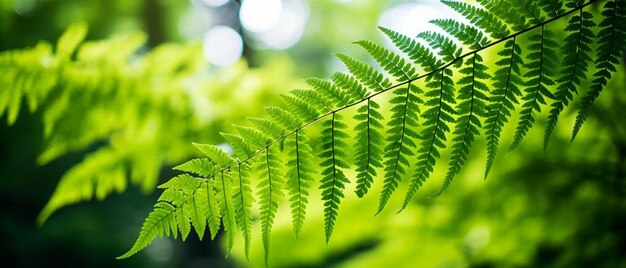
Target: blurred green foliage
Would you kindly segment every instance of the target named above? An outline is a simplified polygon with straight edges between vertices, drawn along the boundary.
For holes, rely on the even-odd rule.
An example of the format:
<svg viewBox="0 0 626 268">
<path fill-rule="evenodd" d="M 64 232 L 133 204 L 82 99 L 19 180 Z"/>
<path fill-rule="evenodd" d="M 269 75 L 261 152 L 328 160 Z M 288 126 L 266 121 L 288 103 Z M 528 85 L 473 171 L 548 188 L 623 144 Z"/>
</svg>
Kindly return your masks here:
<svg viewBox="0 0 626 268">
<path fill-rule="evenodd" d="M 127 266 L 132 267 L 263 266 L 263 251 L 260 236 L 254 236 L 250 261 L 245 260 L 241 238 L 228 260 L 215 242 L 199 241 L 192 234 L 186 243 L 165 239 L 157 241 L 136 257 L 122 261 L 112 259 L 125 250 L 135 237 L 138 227 L 156 199 L 155 195 L 147 196 L 132 188 L 103 202 L 89 202 L 60 211 L 39 228 L 34 221 L 65 172 L 86 166 L 89 173 L 109 177 L 108 173 L 130 175 L 133 169 L 148 169 L 145 190 L 175 174 L 168 167 L 190 157 L 195 153 L 190 142 L 221 143 L 218 131 L 231 130 L 230 124 L 243 123 L 245 117 L 262 115 L 262 107 L 277 103 L 277 93 L 302 85 L 295 77 L 326 74 L 336 66 L 330 52 L 353 52 L 349 42 L 361 39 L 376 39 L 375 29 L 377 16 L 389 4 L 382 1 L 310 1 L 311 19 L 301 43 L 285 52 L 256 51 L 249 56 L 257 67 L 250 69 L 245 62 L 217 71 L 205 63 L 198 44 L 159 44 L 165 41 L 180 41 L 177 22 L 190 3 L 183 1 L 118 1 L 0 0 L 0 50 L 31 47 L 42 39 L 52 43 L 72 22 L 85 21 L 91 26 L 87 39 L 110 39 L 85 43 L 58 75 L 48 75 L 68 87 L 73 83 L 91 83 L 98 91 L 73 90 L 68 112 L 58 115 L 52 132 L 46 120 L 49 110 L 16 108 L 13 126 L 0 125 L 0 198 L 5 208 L 0 215 L 0 250 L 8 267 L 31 267 L 61 263 L 65 265 L 98 267 Z M 376 194 L 359 200 L 348 185 L 333 237 L 328 245 L 324 244 L 322 206 L 318 191 L 313 191 L 306 221 L 298 239 L 294 238 L 287 203 L 280 208 L 273 233 L 271 265 L 285 267 L 626 267 L 626 203 L 623 197 L 626 190 L 626 126 L 624 122 L 626 95 L 626 72 L 623 66 L 592 110 L 591 117 L 573 144 L 568 141 L 575 114 L 573 109 L 566 110 L 548 152 L 542 153 L 542 127 L 535 127 L 518 150 L 497 159 L 489 179 L 483 182 L 484 144 L 476 144 L 463 171 L 449 191 L 434 200 L 426 197 L 438 189 L 447 167 L 441 164 L 407 210 L 395 216 L 393 209 L 374 217 L 377 200 Z M 109 170 L 98 164 L 107 161 L 106 155 L 129 156 Z M 42 43 L 35 47 L 46 58 L 55 54 L 52 46 Z M 153 4 L 163 13 L 157 26 L 148 14 Z M 142 47 L 143 35 L 128 35 L 138 31 L 148 32 L 148 45 Z M 382 184 L 378 180 L 371 191 L 379 192 Z M 389 205 L 398 208 L 402 201 L 396 198 Z M 23 68 L 37 67 L 33 62 L 24 62 Z M 503 137 L 512 137 L 511 127 L 504 131 Z M 12 121 L 10 113 L 3 116 L 2 121 Z M 255 221 L 253 234 L 258 234 L 259 223 Z M 14 64 L 3 70 L 19 70 Z M 127 60 L 142 57 L 131 65 Z"/>
</svg>

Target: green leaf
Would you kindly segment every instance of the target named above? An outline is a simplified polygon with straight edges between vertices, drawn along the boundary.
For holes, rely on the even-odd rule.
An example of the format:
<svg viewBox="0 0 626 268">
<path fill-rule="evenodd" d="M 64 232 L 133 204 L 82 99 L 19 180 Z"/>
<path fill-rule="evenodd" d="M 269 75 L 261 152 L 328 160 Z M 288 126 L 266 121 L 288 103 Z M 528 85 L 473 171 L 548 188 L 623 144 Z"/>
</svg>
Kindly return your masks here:
<svg viewBox="0 0 626 268">
<path fill-rule="evenodd" d="M 324 121 L 323 128 L 319 150 L 320 165 L 323 169 L 321 174 L 322 176 L 320 188 L 322 192 L 322 199 L 324 207 L 324 223 L 326 244 L 328 243 L 333 232 L 336 219 L 338 214 L 338 210 L 341 199 L 345 197 L 343 191 L 346 185 L 349 181 L 342 170 L 349 167 L 345 161 L 346 157 L 346 144 L 345 139 L 349 137 L 345 130 L 347 127 L 341 120 L 341 116 L 333 113 L 330 120 Z"/>
</svg>

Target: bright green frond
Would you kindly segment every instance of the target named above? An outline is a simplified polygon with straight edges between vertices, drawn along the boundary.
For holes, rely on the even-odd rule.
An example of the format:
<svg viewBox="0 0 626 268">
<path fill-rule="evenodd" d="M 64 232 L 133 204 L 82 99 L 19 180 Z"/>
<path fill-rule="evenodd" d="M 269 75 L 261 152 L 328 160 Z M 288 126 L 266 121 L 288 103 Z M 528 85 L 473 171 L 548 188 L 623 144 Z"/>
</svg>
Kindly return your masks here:
<svg viewBox="0 0 626 268">
<path fill-rule="evenodd" d="M 217 172 L 217 167 L 207 158 L 196 158 L 198 159 L 193 159 L 187 162 L 180 165 L 174 167 L 173 169 L 185 172 L 193 173 L 199 175 L 203 177 L 208 177 Z"/>
<path fill-rule="evenodd" d="M 397 48 L 403 52 L 416 64 L 422 67 L 426 72 L 430 72 L 435 70 L 440 67 L 443 63 L 439 60 L 436 57 L 428 48 L 419 43 L 414 39 L 389 29 L 382 27 L 378 27 L 394 44 Z"/>
<path fill-rule="evenodd" d="M 387 135 L 383 165 L 384 167 L 384 181 L 378 207 L 377 214 L 383 210 L 404 175 L 408 172 L 409 166 L 409 157 L 413 156 L 417 145 L 416 141 L 419 137 L 418 133 L 413 128 L 417 126 L 420 112 L 418 104 L 422 102 L 417 95 L 422 94 L 421 90 L 414 85 L 408 83 L 408 86 L 394 91 L 395 96 L 389 101 L 393 104 L 391 118 L 387 125 Z"/>
<path fill-rule="evenodd" d="M 284 185 L 283 168 L 283 164 L 278 156 L 276 151 L 272 147 L 268 147 L 263 155 L 258 156 L 263 160 L 259 161 L 258 167 L 261 171 L 261 177 L 259 178 L 258 191 L 260 210 L 261 233 L 263 244 L 265 251 L 265 259 L 266 265 L 268 264 L 270 248 L 270 239 L 271 231 L 276 215 L 279 203 L 283 199 L 284 195 L 283 191 Z"/>
<path fill-rule="evenodd" d="M 309 195 L 309 191 L 313 178 L 312 159 L 313 161 L 312 149 L 309 143 L 308 137 L 300 131 L 296 131 L 286 142 L 287 151 L 291 157 L 287 164 L 287 169 L 286 178 L 292 217 L 293 228 L 297 238 L 304 222 Z"/>
<path fill-rule="evenodd" d="M 354 162 L 356 166 L 356 172 L 357 186 L 355 191 L 358 197 L 363 197 L 368 191 L 377 175 L 376 168 L 381 168 L 383 159 L 382 145 L 383 139 L 381 132 L 383 116 L 379 111 L 380 107 L 375 101 L 370 98 L 365 105 L 360 106 L 354 119 L 360 122 L 355 126 L 354 131 L 356 133 L 355 154 Z"/>
<path fill-rule="evenodd" d="M 214 145 L 194 143 L 192 144 L 201 152 L 208 157 L 211 161 L 215 163 L 218 168 L 222 168 L 226 167 L 235 163 L 234 159 L 232 158 L 221 149 Z"/>
<path fill-rule="evenodd" d="M 412 174 L 410 182 L 401 209 L 402 210 L 409 204 L 415 194 L 430 175 L 434 168 L 436 162 L 440 155 L 439 149 L 444 149 L 447 135 L 450 131 L 448 124 L 455 122 L 452 116 L 456 113 L 453 107 L 456 103 L 454 95 L 454 83 L 451 77 L 453 72 L 448 69 L 444 69 L 434 75 L 427 84 L 427 87 L 425 104 L 426 108 L 422 115 L 424 119 L 422 131 L 419 136 L 420 140 L 420 147 L 417 153 L 418 157 L 416 167 Z"/>
<path fill-rule="evenodd" d="M 340 115 L 333 113 L 330 119 L 323 122 L 323 128 L 319 148 L 320 165 L 323 169 L 321 174 L 320 189 L 322 192 L 322 200 L 324 204 L 324 224 L 326 243 L 328 243 L 333 232 L 334 226 L 338 213 L 339 206 L 341 199 L 345 197 L 344 192 L 345 186 L 349 181 L 342 170 L 349 167 L 345 161 L 347 156 L 345 139 L 349 137 L 345 130 L 347 126 L 343 123 Z"/>
<path fill-rule="evenodd" d="M 350 91 L 353 96 L 353 101 L 360 100 L 366 98 L 368 94 L 367 90 L 363 86 L 355 77 L 347 74 L 338 72 L 332 75 L 332 80 L 335 85 L 347 91 Z"/>
<path fill-rule="evenodd" d="M 342 54 L 335 54 L 345 65 L 352 74 L 363 84 L 369 89 L 375 92 L 383 91 L 384 90 L 392 85 L 387 78 L 384 77 L 384 75 L 368 65 L 360 62 L 352 57 Z"/>
<path fill-rule="evenodd" d="M 497 39 L 504 38 L 508 36 L 510 32 L 505 24 L 501 21 L 494 15 L 486 10 L 472 5 L 467 3 L 460 2 L 447 0 L 442 0 L 442 2 L 464 16 L 466 18 L 473 24 L 483 29 L 486 33 L 490 34 L 492 38 Z"/>
<path fill-rule="evenodd" d="M 236 217 L 236 213 L 234 205 L 234 189 L 231 180 L 231 173 L 226 171 L 222 171 L 218 176 L 218 181 L 216 181 L 216 191 L 219 199 L 218 203 L 220 208 L 220 213 L 222 216 L 222 221 L 224 228 L 225 237 L 226 241 L 226 255 L 228 256 L 234 244 L 235 236 L 235 231 L 237 228 Z"/>
<path fill-rule="evenodd" d="M 380 64 L 383 69 L 396 78 L 398 82 L 403 82 L 412 79 L 415 75 L 415 71 L 411 64 L 405 62 L 403 58 L 391 51 L 385 48 L 370 41 L 359 41 L 355 43 L 362 47 Z"/>
<path fill-rule="evenodd" d="M 478 29 L 474 27 L 458 22 L 452 19 L 436 19 L 429 22 L 438 26 L 448 33 L 453 36 L 466 46 L 473 50 L 479 49 L 483 47 L 489 43 L 489 39 Z"/>
<path fill-rule="evenodd" d="M 252 205 L 255 201 L 252 192 L 250 178 L 250 174 L 251 164 L 247 162 L 246 163 L 238 164 L 236 169 L 233 170 L 233 177 L 236 182 L 233 197 L 234 202 L 236 224 L 239 228 L 243 235 L 245 244 L 244 246 L 246 258 L 248 259 L 252 234 L 252 213 L 251 209 Z"/>
</svg>

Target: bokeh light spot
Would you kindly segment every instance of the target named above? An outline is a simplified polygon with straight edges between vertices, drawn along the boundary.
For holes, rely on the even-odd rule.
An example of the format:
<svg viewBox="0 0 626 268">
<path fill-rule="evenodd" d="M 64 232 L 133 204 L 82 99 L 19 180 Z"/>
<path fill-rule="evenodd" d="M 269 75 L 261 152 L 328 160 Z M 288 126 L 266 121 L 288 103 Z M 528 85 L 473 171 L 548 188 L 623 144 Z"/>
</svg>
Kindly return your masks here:
<svg viewBox="0 0 626 268">
<path fill-rule="evenodd" d="M 207 60 L 211 63 L 221 67 L 230 65 L 236 62 L 241 57 L 243 50 L 243 42 L 241 36 L 236 31 L 229 27 L 223 26 L 216 26 L 208 31 L 205 35 L 204 40 L 204 54 Z"/>
</svg>

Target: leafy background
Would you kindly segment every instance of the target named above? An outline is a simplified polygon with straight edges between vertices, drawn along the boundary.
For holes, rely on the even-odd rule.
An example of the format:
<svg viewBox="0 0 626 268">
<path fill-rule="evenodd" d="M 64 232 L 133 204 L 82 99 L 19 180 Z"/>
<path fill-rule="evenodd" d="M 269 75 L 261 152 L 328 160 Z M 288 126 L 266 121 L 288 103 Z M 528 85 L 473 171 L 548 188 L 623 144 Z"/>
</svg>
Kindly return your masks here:
<svg viewBox="0 0 626 268">
<path fill-rule="evenodd" d="M 625 70 L 622 65 L 592 110 L 591 116 L 574 143 L 569 144 L 569 136 L 575 115 L 573 110 L 566 110 L 557 128 L 549 149 L 542 153 L 542 127 L 535 127 L 518 150 L 497 159 L 487 181 L 483 181 L 484 143 L 479 139 L 470 154 L 466 166 L 448 192 L 435 199 L 427 199 L 428 195 L 436 191 L 440 181 L 435 179 L 428 181 L 407 210 L 397 215 L 391 209 L 373 217 L 377 203 L 376 194 L 359 199 L 350 193 L 342 204 L 333 239 L 327 246 L 324 242 L 322 208 L 319 193 L 313 192 L 306 222 L 297 241 L 293 235 L 287 206 L 281 207 L 273 230 L 271 263 L 280 266 L 407 266 L 432 267 L 491 266 L 624 267 L 626 251 L 626 205 L 624 201 L 626 165 L 626 127 L 623 122 L 626 80 Z M 113 258 L 128 249 L 159 192 L 144 193 L 136 187 L 129 187 L 124 193 L 112 195 L 102 202 L 92 201 L 60 209 L 40 228 L 35 221 L 63 173 L 99 146 L 72 152 L 42 166 L 36 164 L 44 142 L 41 112 L 29 113 L 24 106 L 15 125 L 0 124 L 0 197 L 3 207 L 0 217 L 0 252 L 7 267 L 37 267 L 59 262 L 72 266 L 110 267 L 127 266 L 132 267 L 263 266 L 263 252 L 260 237 L 254 236 L 250 261 L 245 260 L 242 241 L 238 241 L 232 255 L 225 259 L 220 237 L 214 242 L 200 241 L 192 234 L 184 244 L 179 240 L 160 239 L 137 256 L 119 262 Z M 198 143 L 221 143 L 218 130 L 231 130 L 230 123 L 243 123 L 245 116 L 260 116 L 263 106 L 276 102 L 276 95 L 302 83 L 299 79 L 315 75 L 325 77 L 340 66 L 330 52 L 339 52 L 362 56 L 362 51 L 349 42 L 362 39 L 380 39 L 375 27 L 383 11 L 406 2 L 396 1 L 321 1 L 308 1 L 310 17 L 303 37 L 297 45 L 286 50 L 267 50 L 257 48 L 246 38 L 245 61 L 229 67 L 211 69 L 210 79 L 214 79 L 206 89 L 209 102 L 222 107 L 240 106 L 245 103 L 246 108 L 210 115 L 211 130 Z M 179 30 L 195 5 L 185 1 L 87 1 L 35 0 L 21 1 L 1 0 L 0 5 L 0 50 L 32 46 L 39 40 L 55 41 L 64 29 L 74 22 L 85 21 L 90 25 L 88 40 L 94 40 L 139 31 L 148 33 L 147 49 L 165 42 L 197 42 L 198 37 L 187 37 Z M 237 95 L 238 80 L 248 81 L 248 89 L 259 94 Z M 162 167 L 159 182 L 164 182 L 175 174 L 167 164 Z M 514 130 L 510 125 L 504 132 L 502 144 L 509 144 Z M 438 165 L 432 178 L 443 177 L 446 166 Z M 392 199 L 388 205 L 398 207 L 401 200 Z M 374 184 L 372 191 L 380 191 L 380 184 Z M 345 193 L 354 192 L 350 184 Z"/>
</svg>

